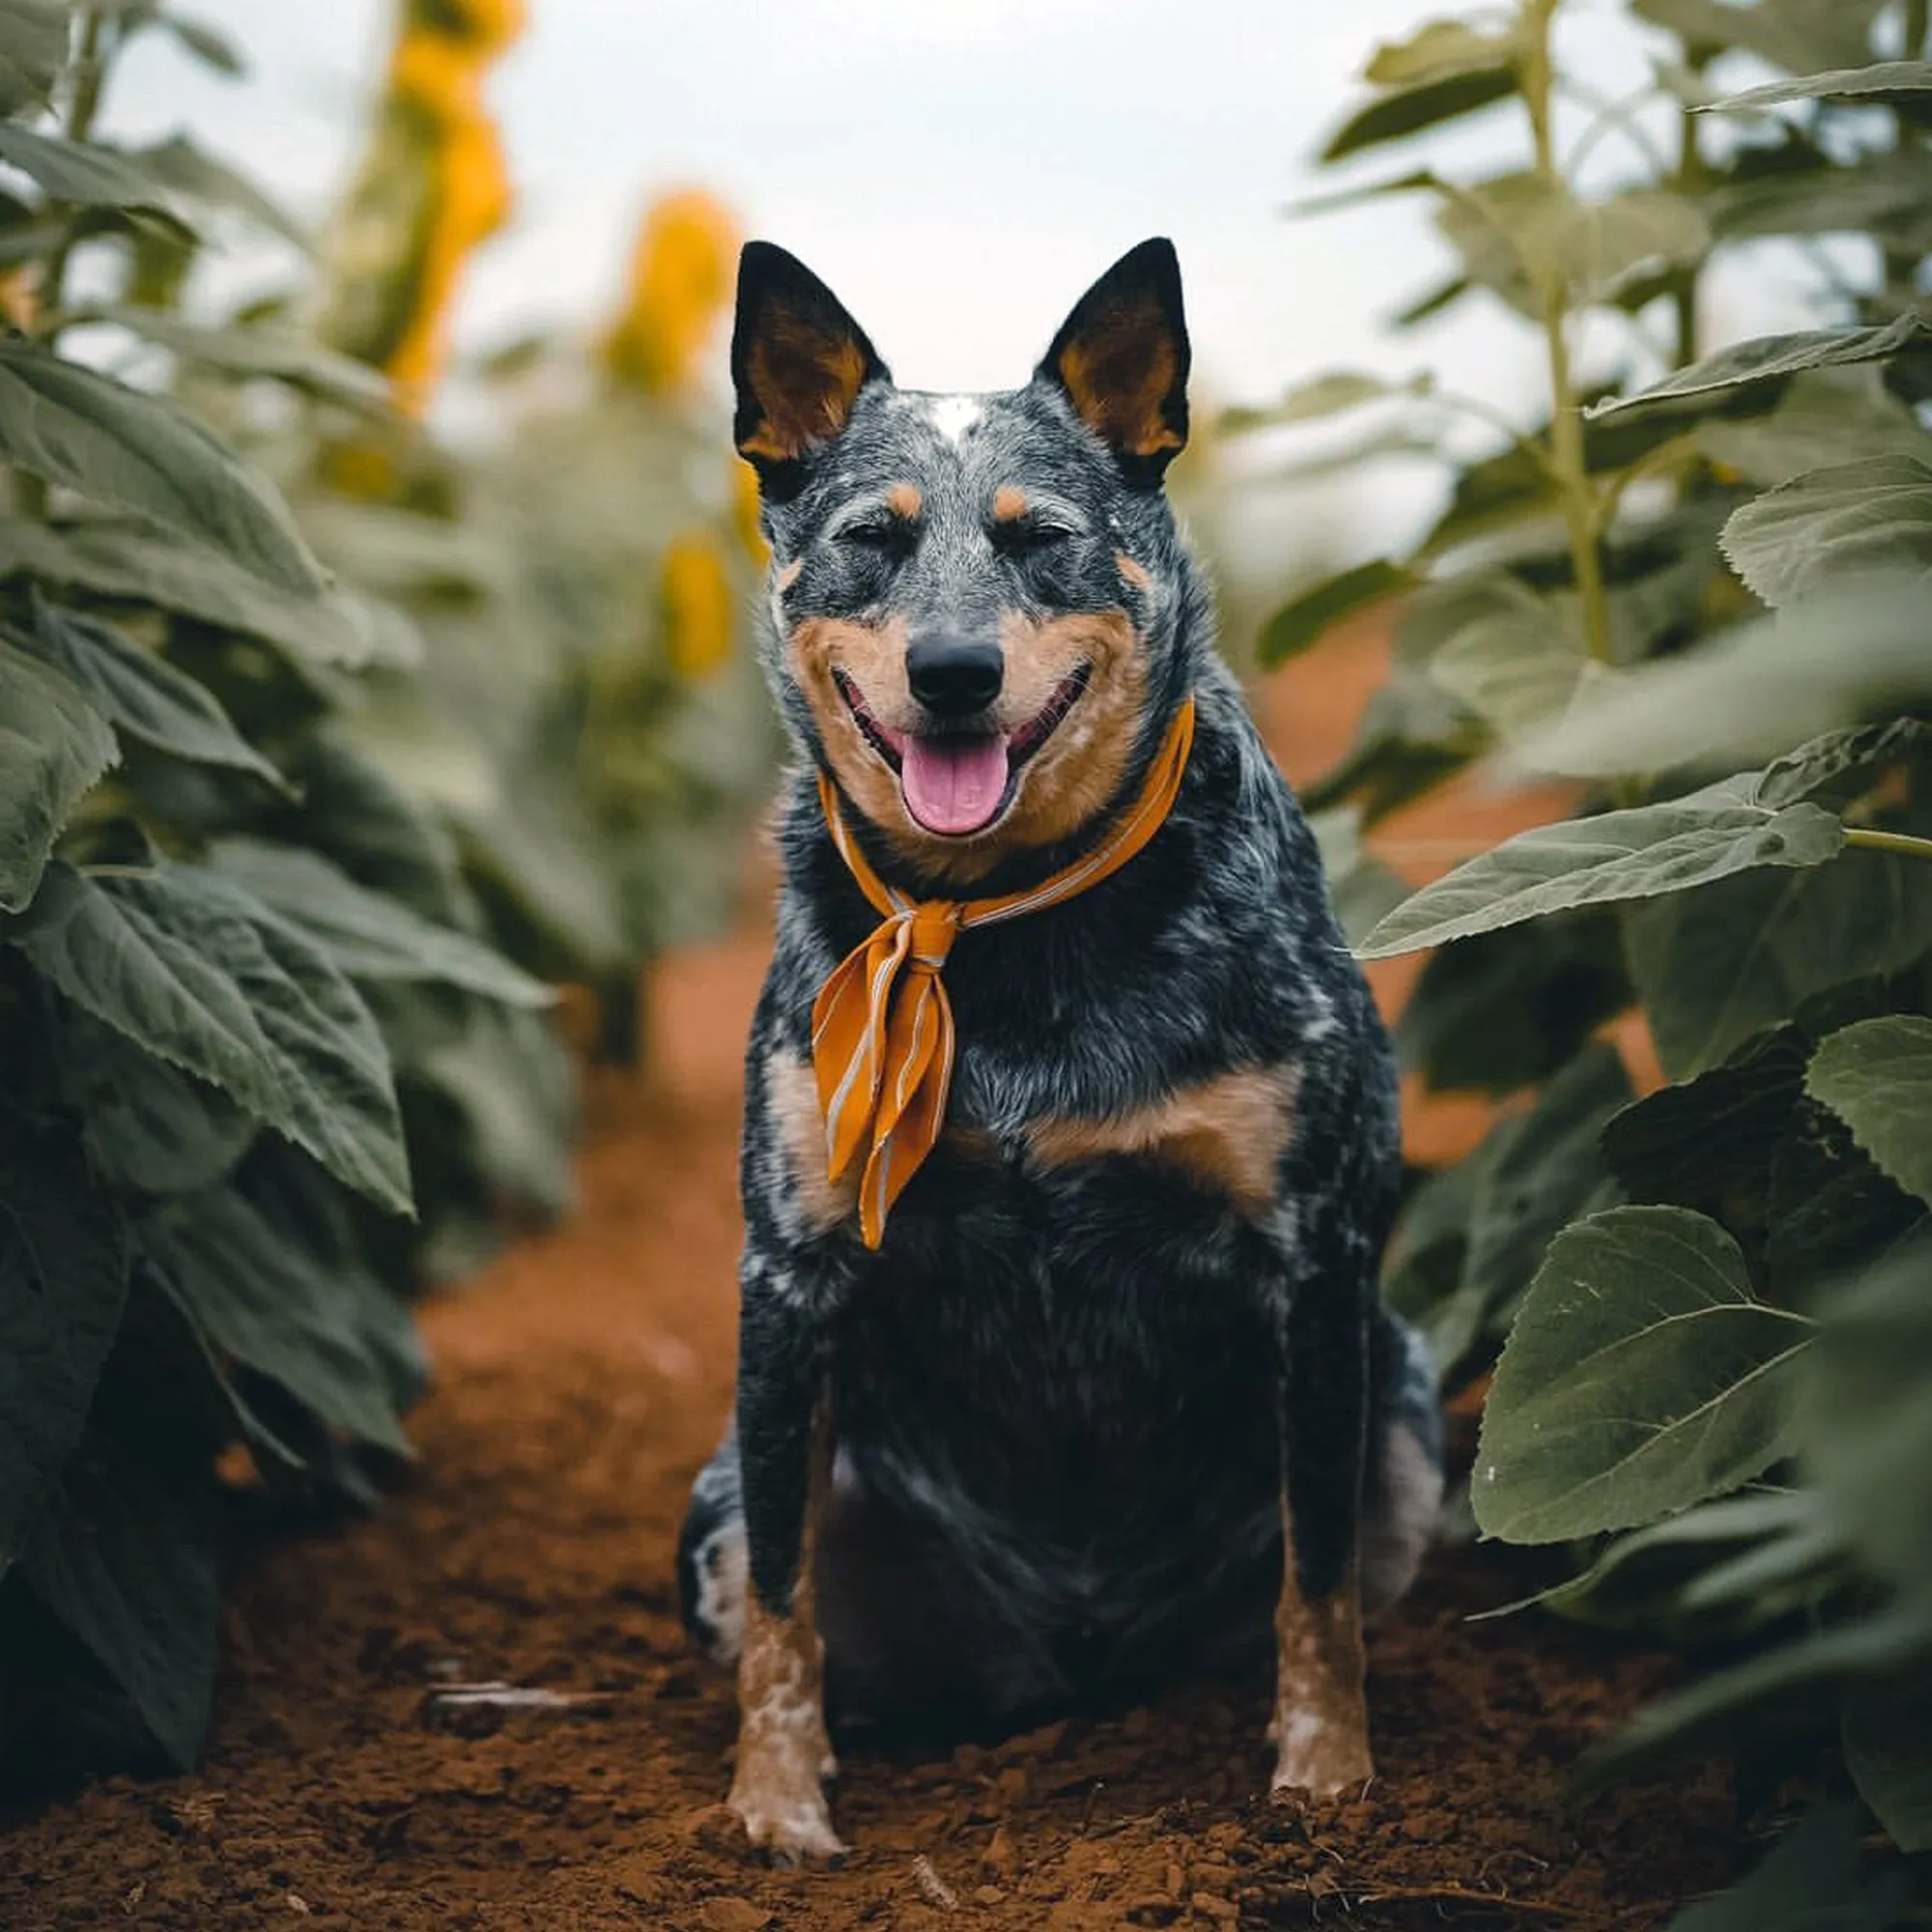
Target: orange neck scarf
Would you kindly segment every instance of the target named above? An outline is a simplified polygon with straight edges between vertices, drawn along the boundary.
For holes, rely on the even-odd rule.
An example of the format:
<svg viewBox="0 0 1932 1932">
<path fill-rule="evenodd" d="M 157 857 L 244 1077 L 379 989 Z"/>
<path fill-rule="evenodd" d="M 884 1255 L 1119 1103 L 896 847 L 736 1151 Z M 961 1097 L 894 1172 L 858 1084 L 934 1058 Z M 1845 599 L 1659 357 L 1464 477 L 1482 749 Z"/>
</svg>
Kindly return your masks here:
<svg viewBox="0 0 1932 1932">
<path fill-rule="evenodd" d="M 1034 888 L 999 897 L 914 902 L 882 882 L 849 835 L 830 778 L 818 778 L 822 809 L 837 850 L 883 923 L 832 973 L 813 1004 L 812 1054 L 819 1099 L 825 1117 L 830 1179 L 837 1184 L 863 1159 L 859 1203 L 861 1235 L 867 1248 L 879 1248 L 888 1212 L 935 1144 L 944 1120 L 954 1054 L 954 1026 L 940 975 L 958 933 L 1061 904 L 1114 873 L 1139 853 L 1165 822 L 1178 795 L 1194 736 L 1194 703 L 1181 705 L 1134 805 L 1103 843 Z"/>
</svg>

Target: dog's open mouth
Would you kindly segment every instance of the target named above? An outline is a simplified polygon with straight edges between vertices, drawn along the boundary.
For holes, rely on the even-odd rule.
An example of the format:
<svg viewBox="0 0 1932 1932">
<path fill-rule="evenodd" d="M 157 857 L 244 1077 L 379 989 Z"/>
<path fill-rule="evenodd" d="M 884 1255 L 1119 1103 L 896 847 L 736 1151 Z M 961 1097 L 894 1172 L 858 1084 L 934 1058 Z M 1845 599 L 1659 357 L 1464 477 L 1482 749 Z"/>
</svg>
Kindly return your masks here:
<svg viewBox="0 0 1932 1932">
<path fill-rule="evenodd" d="M 855 682 L 841 668 L 834 668 L 834 678 L 862 733 L 898 777 L 903 799 L 911 816 L 923 830 L 946 837 L 968 837 L 984 831 L 1000 818 L 1010 804 L 1023 769 L 1065 719 L 1086 688 L 1092 666 L 1083 661 L 1062 681 L 1041 710 L 1011 733 L 957 728 L 895 731 L 879 721 L 868 708 Z"/>
</svg>

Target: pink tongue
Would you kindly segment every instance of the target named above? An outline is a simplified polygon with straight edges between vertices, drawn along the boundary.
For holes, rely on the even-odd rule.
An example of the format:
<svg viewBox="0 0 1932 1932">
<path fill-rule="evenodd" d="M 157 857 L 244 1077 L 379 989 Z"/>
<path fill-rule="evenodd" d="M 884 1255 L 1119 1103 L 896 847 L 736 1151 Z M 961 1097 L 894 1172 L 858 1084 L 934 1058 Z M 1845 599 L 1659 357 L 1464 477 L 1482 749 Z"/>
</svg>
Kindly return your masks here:
<svg viewBox="0 0 1932 1932">
<path fill-rule="evenodd" d="M 902 750 L 902 787 L 906 803 L 914 818 L 928 831 L 953 836 L 975 833 L 988 824 L 999 811 L 1009 777 L 1006 737 L 926 737 L 914 733 L 905 738 Z"/>
</svg>

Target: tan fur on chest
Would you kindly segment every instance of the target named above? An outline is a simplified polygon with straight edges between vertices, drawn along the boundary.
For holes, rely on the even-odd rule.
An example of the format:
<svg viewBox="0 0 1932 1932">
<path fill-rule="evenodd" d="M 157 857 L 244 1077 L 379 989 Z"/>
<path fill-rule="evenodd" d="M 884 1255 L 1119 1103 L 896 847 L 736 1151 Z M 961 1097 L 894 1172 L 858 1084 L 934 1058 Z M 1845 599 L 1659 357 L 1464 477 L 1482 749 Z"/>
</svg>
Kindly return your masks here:
<svg viewBox="0 0 1932 1932">
<path fill-rule="evenodd" d="M 855 1170 L 837 1185 L 830 1179 L 826 1126 L 811 1065 L 783 1052 L 775 1052 L 766 1063 L 764 1074 L 768 1110 L 795 1186 L 795 1203 L 802 1222 L 811 1234 L 824 1234 L 843 1222 L 855 1209 L 859 1178 Z"/>
<path fill-rule="evenodd" d="M 1176 1092 L 1153 1104 L 1099 1120 L 1056 1118 L 1034 1122 L 1027 1129 L 1029 1153 L 1037 1165 L 1052 1168 L 1117 1155 L 1142 1156 L 1178 1170 L 1226 1195 L 1244 1214 L 1263 1214 L 1274 1202 L 1280 1162 L 1293 1137 L 1299 1068 L 1286 1065 L 1235 1071 Z"/>
</svg>

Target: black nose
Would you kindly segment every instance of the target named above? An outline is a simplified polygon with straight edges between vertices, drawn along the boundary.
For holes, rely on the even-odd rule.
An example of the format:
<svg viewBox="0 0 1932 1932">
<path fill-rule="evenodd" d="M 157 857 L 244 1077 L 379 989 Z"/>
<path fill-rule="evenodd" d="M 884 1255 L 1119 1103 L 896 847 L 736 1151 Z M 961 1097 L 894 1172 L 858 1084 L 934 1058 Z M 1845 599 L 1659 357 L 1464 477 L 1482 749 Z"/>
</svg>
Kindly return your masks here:
<svg viewBox="0 0 1932 1932">
<path fill-rule="evenodd" d="M 908 649 L 907 666 L 910 688 L 915 697 L 928 710 L 942 717 L 959 717 L 984 709 L 998 696 L 1003 682 L 1004 657 L 998 643 L 943 635 L 919 639 Z"/>
</svg>

